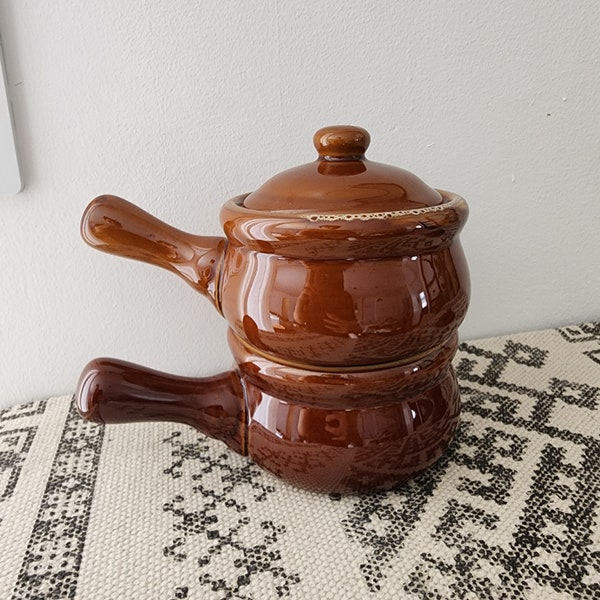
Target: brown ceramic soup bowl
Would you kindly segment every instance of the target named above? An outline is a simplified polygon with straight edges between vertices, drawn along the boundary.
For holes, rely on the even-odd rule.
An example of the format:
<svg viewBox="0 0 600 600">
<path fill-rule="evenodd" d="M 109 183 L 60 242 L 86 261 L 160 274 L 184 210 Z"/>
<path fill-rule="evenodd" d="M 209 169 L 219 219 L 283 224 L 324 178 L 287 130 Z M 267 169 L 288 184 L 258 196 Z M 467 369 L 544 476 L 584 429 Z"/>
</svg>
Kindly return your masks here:
<svg viewBox="0 0 600 600">
<path fill-rule="evenodd" d="M 257 190 L 228 201 L 220 211 L 225 238 L 200 236 L 179 231 L 117 196 L 101 196 L 90 203 L 82 219 L 82 235 L 90 245 L 107 252 L 149 262 L 173 271 L 211 300 L 229 324 L 229 341 L 236 369 L 211 378 L 180 378 L 109 359 L 92 360 L 81 375 L 77 401 L 83 417 L 108 423 L 156 419 L 182 421 L 220 439 L 280 477 L 312 490 L 341 492 L 389 489 L 431 465 L 448 446 L 458 421 L 460 400 L 451 361 L 457 346 L 457 329 L 467 310 L 469 294 L 468 272 L 458 235 L 469 213 L 465 200 L 453 193 L 435 190 L 405 170 L 368 161 L 364 155 L 370 139 L 365 129 L 340 125 L 322 129 L 313 136 L 319 159 L 276 175 Z"/>
</svg>

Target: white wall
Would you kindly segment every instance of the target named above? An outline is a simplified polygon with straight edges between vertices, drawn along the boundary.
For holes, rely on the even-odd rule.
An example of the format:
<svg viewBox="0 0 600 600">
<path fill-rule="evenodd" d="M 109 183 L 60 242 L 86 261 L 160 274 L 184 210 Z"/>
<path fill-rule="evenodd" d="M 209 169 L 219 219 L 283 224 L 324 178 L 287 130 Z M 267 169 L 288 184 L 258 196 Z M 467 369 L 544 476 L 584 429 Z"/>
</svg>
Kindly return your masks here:
<svg viewBox="0 0 600 600">
<path fill-rule="evenodd" d="M 80 1 L 0 0 L 0 25 L 24 188 L 18 196 L 0 198 L 0 406 L 73 391 L 81 367 L 94 356 L 111 355 L 180 374 L 209 374 L 230 366 L 224 323 L 210 305 L 174 276 L 157 268 L 92 251 L 78 238 L 80 215 L 90 198 L 106 191 L 124 196 L 176 226 L 198 233 L 219 234 L 218 209 L 228 197 L 249 191 L 280 170 L 313 159 L 312 133 L 324 124 L 349 123 L 366 127 L 372 135 L 369 158 L 406 167 L 434 186 L 461 193 L 471 205 L 471 216 L 462 238 L 470 264 L 473 285 L 472 304 L 461 334 L 468 338 L 571 323 L 600 317 L 599 241 L 600 135 L 600 3 L 594 1 L 451 1 L 278 0 Z"/>
</svg>

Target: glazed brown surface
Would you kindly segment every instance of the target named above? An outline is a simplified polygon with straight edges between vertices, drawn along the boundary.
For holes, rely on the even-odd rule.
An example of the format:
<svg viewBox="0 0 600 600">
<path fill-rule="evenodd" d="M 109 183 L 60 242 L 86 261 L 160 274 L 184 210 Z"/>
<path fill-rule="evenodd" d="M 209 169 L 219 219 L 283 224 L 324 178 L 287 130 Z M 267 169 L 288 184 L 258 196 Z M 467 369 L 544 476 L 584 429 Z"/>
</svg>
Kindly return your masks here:
<svg viewBox="0 0 600 600">
<path fill-rule="evenodd" d="M 404 482 L 430 466 L 439 459 L 451 441 L 459 419 L 460 405 L 458 387 L 453 373 L 449 370 L 441 382 L 421 395 L 377 407 L 336 409 L 299 406 L 292 400 L 285 401 L 253 389 L 256 395 L 250 396 L 249 409 L 251 417 L 248 433 L 249 454 L 255 462 L 267 470 L 293 484 L 313 491 L 346 493 L 387 490 Z"/>
<path fill-rule="evenodd" d="M 94 248 L 109 253 L 153 264 L 174 272 L 195 289 L 210 298 L 214 304 L 218 304 L 216 296 L 216 277 L 226 244 L 223 238 L 189 234 L 168 225 L 128 201 L 113 195 L 104 195 L 96 198 L 88 205 L 81 222 L 81 233 L 84 240 Z"/>
<path fill-rule="evenodd" d="M 175 376 L 116 359 L 99 358 L 91 361 L 83 370 L 78 383 L 76 395 L 77 408 L 83 418 L 95 422 L 108 424 L 150 421 L 170 421 L 184 423 L 222 441 L 239 453 L 246 454 L 246 409 L 239 377 L 232 370 L 208 378 L 189 378 Z"/>
<path fill-rule="evenodd" d="M 221 279 L 222 311 L 236 335 L 254 348 L 273 359 L 311 367 L 361 366 L 405 360 L 428 351 L 446 342 L 464 318 L 468 304 L 469 282 L 463 255 L 459 245 L 432 253 L 370 260 L 299 260 L 229 246 Z"/>
<path fill-rule="evenodd" d="M 152 263 L 175 272 L 196 289 L 211 299 L 240 338 L 272 359 L 310 367 L 362 366 L 406 360 L 443 344 L 458 327 L 466 313 L 469 295 L 469 282 L 466 262 L 457 236 L 466 214 L 460 201 L 451 208 L 430 213 L 395 217 L 404 222 L 382 237 L 390 223 L 376 221 L 368 226 L 345 223 L 356 228 L 355 235 L 346 228 L 341 236 L 330 224 L 317 226 L 304 217 L 293 220 L 294 238 L 301 238 L 300 244 L 281 235 L 281 223 L 269 234 L 269 219 L 263 219 L 262 235 L 274 239 L 259 252 L 249 242 L 244 245 L 234 235 L 238 230 L 250 235 L 257 215 L 230 203 L 224 208 L 225 228 L 230 235 L 229 245 L 223 238 L 197 236 L 175 229 L 128 202 L 115 196 L 101 196 L 90 203 L 82 222 L 83 237 L 88 243 L 103 251 Z M 287 255 L 289 245 L 298 253 L 308 254 L 302 258 Z M 411 245 L 406 254 L 395 242 Z M 416 236 L 423 247 L 411 239 Z"/>
<path fill-rule="evenodd" d="M 329 213 L 352 212 L 356 213 L 414 209 L 442 204 L 442 195 L 413 174 L 403 169 L 367 160 L 365 154 L 370 142 L 370 137 L 367 131 L 359 127 L 347 126 L 325 127 L 314 134 L 313 142 L 319 156 L 316 161 L 287 170 L 271 178 L 259 188 L 247 196 L 244 202 L 245 208 L 266 212 L 290 210 L 295 212 L 308 211 L 319 213 Z"/>
<path fill-rule="evenodd" d="M 228 341 L 237 365 L 245 382 L 274 397 L 287 399 L 300 406 L 316 406 L 343 409 L 354 407 L 371 408 L 413 397 L 438 384 L 446 375 L 457 348 L 458 337 L 455 333 L 447 343 L 425 355 L 390 368 L 380 368 L 378 364 L 373 368 L 358 370 L 352 368 L 323 370 L 309 370 L 272 361 L 258 354 L 242 342 L 229 330 Z"/>
<path fill-rule="evenodd" d="M 449 444 L 459 418 L 460 397 L 451 362 L 457 346 L 457 329 L 466 314 L 470 291 L 468 271 L 458 236 L 469 214 L 465 200 L 453 193 L 435 190 L 405 170 L 367 161 L 365 155 L 371 136 L 363 129 L 347 125 L 319 129 L 314 138 L 318 160 L 278 174 L 252 193 L 228 200 L 219 214 L 226 238 L 200 236 L 177 230 L 117 196 L 100 196 L 91 202 L 82 218 L 82 234 L 87 243 L 106 252 L 148 262 L 173 271 L 210 300 L 229 322 L 228 338 L 237 369 L 209 378 L 180 378 L 107 358 L 91 362 L 82 373 L 76 398 L 83 418 L 111 423 L 145 420 L 172 420 L 186 423 L 244 453 L 266 469 L 292 483 L 312 490 L 346 492 L 389 489 L 433 464 Z"/>
<path fill-rule="evenodd" d="M 77 408 L 85 419 L 105 423 L 118 423 L 153 420 L 182 422 L 224 442 L 237 452 L 248 455 L 263 468 L 293 484 L 313 491 L 341 493 L 382 490 L 396 486 L 434 463 L 450 443 L 459 418 L 460 403 L 457 383 L 450 362 L 456 347 L 455 340 L 444 349 L 392 373 L 383 370 L 354 373 L 322 373 L 288 368 L 287 373 L 281 373 L 282 366 L 238 349 L 243 360 L 239 370 L 223 373 L 211 378 L 184 378 L 162 373 L 117 360 L 99 359 L 91 362 L 82 372 L 76 396 Z"/>
</svg>

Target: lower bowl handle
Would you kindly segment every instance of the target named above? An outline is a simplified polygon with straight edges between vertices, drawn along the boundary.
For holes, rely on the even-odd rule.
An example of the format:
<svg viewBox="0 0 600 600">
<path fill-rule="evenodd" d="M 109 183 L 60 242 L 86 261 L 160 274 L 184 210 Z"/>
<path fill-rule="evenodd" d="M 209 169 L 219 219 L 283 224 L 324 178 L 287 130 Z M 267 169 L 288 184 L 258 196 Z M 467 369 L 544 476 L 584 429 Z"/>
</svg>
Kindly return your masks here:
<svg viewBox="0 0 600 600">
<path fill-rule="evenodd" d="M 201 378 L 187 378 L 163 373 L 120 360 L 99 357 L 89 362 L 83 370 L 79 380 L 75 400 L 79 412 L 85 420 L 108 424 L 147 421 L 173 421 L 187 424 L 211 437 L 221 440 L 238 453 L 246 455 L 247 419 L 246 403 L 239 373 L 235 371 L 227 371 L 211 377 Z"/>
</svg>

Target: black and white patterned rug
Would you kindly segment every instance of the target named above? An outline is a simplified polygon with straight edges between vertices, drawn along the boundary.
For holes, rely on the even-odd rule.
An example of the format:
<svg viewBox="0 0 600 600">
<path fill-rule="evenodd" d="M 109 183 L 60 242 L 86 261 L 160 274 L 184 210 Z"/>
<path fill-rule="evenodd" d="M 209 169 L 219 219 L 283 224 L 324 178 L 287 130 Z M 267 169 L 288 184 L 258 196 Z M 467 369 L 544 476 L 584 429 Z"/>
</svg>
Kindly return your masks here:
<svg viewBox="0 0 600 600">
<path fill-rule="evenodd" d="M 600 598 L 600 322 L 463 343 L 454 361 L 462 388 L 463 414 L 457 436 L 449 451 L 435 467 L 402 488 L 388 493 L 345 497 L 313 494 L 286 486 L 239 455 L 183 426 L 165 423 L 101 426 L 83 422 L 75 413 L 71 397 L 59 397 L 0 411 L 0 599 L 121 599 L 372 599 L 387 598 L 426 599 Z"/>
</svg>

